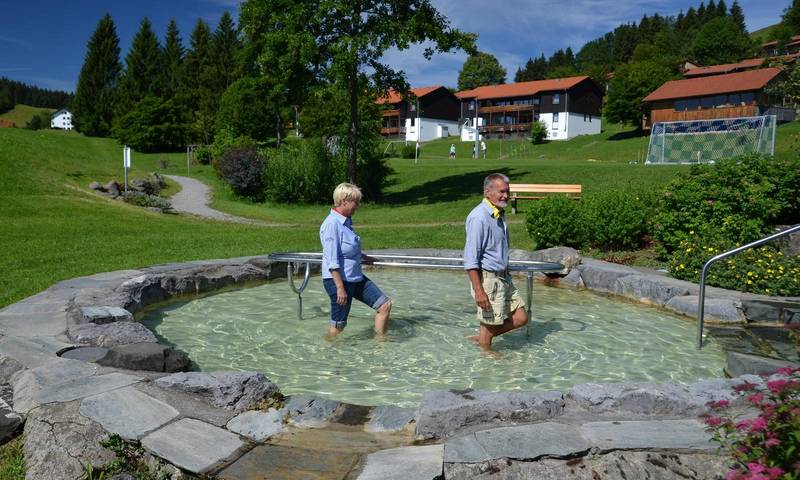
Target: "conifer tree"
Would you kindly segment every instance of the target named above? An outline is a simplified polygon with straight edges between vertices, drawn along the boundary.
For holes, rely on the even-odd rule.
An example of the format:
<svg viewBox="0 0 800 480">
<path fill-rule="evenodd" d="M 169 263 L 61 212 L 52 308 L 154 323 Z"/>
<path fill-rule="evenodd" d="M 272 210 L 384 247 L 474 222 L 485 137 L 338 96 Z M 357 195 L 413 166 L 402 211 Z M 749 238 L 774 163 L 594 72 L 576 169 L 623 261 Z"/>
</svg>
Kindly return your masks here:
<svg viewBox="0 0 800 480">
<path fill-rule="evenodd" d="M 152 29 L 149 19 L 145 17 L 141 23 L 140 28 L 134 37 L 131 47 L 125 58 L 125 72 L 120 82 L 118 109 L 118 113 L 123 113 L 132 108 L 139 101 L 148 96 L 160 97 L 163 93 L 162 78 L 162 53 L 158 39 Z"/>
<path fill-rule="evenodd" d="M 717 5 L 717 12 L 716 17 L 723 17 L 728 15 L 728 11 L 727 6 L 725 0 L 719 0 L 718 4 Z"/>
<path fill-rule="evenodd" d="M 793 0 L 791 5 L 784 11 L 782 22 L 788 29 L 789 33 L 792 35 L 800 34 L 800 0 Z"/>
<path fill-rule="evenodd" d="M 167 28 L 163 51 L 162 59 L 163 69 L 162 67 L 163 76 L 162 80 L 163 92 L 163 96 L 168 99 L 177 95 L 180 88 L 184 50 L 177 25 L 175 20 L 171 19 Z"/>
<path fill-rule="evenodd" d="M 742 32 L 747 32 L 744 14 L 742 9 L 737 0 L 734 1 L 730 9 L 730 16 L 733 21 L 738 25 Z"/>
<path fill-rule="evenodd" d="M 206 144 L 210 143 L 213 135 L 214 119 L 209 105 L 212 94 L 208 84 L 212 75 L 211 70 L 211 52 L 212 44 L 210 28 L 204 20 L 198 19 L 192 32 L 190 40 L 190 48 L 185 57 L 182 79 L 182 94 L 186 99 L 188 108 L 193 112 L 195 137 L 199 138 Z"/>
<path fill-rule="evenodd" d="M 221 95 L 225 90 L 229 86 L 237 80 L 239 71 L 237 62 L 241 48 L 241 43 L 231 15 L 227 11 L 224 12 L 212 37 L 211 58 L 211 63 L 213 71 L 213 76 L 216 81 L 215 92 Z"/>
<path fill-rule="evenodd" d="M 110 132 L 114 114 L 114 107 L 116 91 L 122 67 L 119 58 L 120 53 L 119 42 L 114 23 L 110 15 L 106 14 L 99 22 L 87 45 L 87 50 L 83 66 L 80 73 L 75 96 L 72 105 L 73 120 L 76 130 L 90 136 L 107 136 Z"/>
</svg>

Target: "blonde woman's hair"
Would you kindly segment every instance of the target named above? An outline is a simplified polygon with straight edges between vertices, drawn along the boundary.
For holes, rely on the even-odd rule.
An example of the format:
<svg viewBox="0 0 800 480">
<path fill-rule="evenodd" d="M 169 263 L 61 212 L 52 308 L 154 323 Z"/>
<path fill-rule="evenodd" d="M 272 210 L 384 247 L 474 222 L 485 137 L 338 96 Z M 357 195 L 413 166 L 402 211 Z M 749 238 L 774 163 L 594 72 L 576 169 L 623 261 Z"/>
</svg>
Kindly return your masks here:
<svg viewBox="0 0 800 480">
<path fill-rule="evenodd" d="M 351 200 L 360 203 L 362 196 L 360 188 L 355 185 L 346 182 L 338 185 L 333 192 L 333 196 L 334 206 L 340 206 L 346 201 Z"/>
</svg>

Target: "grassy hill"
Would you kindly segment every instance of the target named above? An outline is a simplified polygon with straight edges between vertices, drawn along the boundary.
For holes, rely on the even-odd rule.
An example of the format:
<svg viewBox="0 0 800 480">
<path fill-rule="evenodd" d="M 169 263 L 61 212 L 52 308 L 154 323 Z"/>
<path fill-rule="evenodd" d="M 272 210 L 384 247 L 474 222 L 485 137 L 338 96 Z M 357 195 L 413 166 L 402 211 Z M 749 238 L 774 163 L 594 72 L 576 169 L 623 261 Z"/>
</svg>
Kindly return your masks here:
<svg viewBox="0 0 800 480">
<path fill-rule="evenodd" d="M 291 250 L 318 250 L 318 227 L 328 210 L 328 205 L 253 204 L 236 199 L 214 174 L 210 166 L 191 166 L 191 175 L 208 183 L 215 192 L 214 207 L 227 212 L 286 226 L 262 227 L 224 223 L 155 213 L 98 195 L 88 189 L 89 182 L 122 179 L 122 149 L 114 140 L 85 137 L 74 132 L 0 129 L 0 245 L 0 307 L 42 290 L 60 280 L 93 273 L 176 261 L 241 256 Z M 469 159 L 470 144 L 457 142 L 458 159 L 448 160 L 449 139 L 425 144 L 419 162 L 394 157 L 388 161 L 393 171 L 383 201 L 362 206 L 355 219 L 366 249 L 396 247 L 462 248 L 464 217 L 480 199 L 482 178 L 490 172 L 503 171 L 516 182 L 582 183 L 585 194 L 625 186 L 655 193 L 687 166 L 647 166 L 630 163 L 646 151 L 647 137 L 632 137 L 619 127 L 611 126 L 602 134 L 536 146 L 518 142 L 488 141 L 488 160 Z M 185 156 L 179 153 L 146 155 L 133 152 L 131 177 L 153 172 L 187 175 Z M 776 155 L 795 155 L 800 122 L 780 126 Z M 533 248 L 524 228 L 524 213 L 509 219 L 514 248 Z"/>
<path fill-rule="evenodd" d="M 760 39 L 766 41 L 769 37 L 771 32 L 777 28 L 781 23 L 777 23 L 772 25 L 771 25 L 752 32 L 751 31 L 749 35 L 751 39 L 756 40 Z"/>
<path fill-rule="evenodd" d="M 41 112 L 45 112 L 49 115 L 55 111 L 54 109 L 46 108 L 33 107 L 21 104 L 17 104 L 13 109 L 0 115 L 0 119 L 4 119 L 12 121 L 16 124 L 17 127 L 24 127 L 26 123 L 30 121 L 33 117 Z"/>
</svg>

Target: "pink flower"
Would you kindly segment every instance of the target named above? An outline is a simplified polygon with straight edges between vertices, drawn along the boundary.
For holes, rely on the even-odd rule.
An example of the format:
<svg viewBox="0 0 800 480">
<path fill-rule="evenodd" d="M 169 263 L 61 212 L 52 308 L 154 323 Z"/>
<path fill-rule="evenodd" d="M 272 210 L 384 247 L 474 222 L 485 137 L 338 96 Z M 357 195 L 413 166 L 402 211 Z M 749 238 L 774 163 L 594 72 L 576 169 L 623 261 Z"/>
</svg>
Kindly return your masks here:
<svg viewBox="0 0 800 480">
<path fill-rule="evenodd" d="M 763 400 L 765 396 L 761 393 L 756 393 L 746 397 L 746 400 L 756 405 L 760 404 Z"/>
<path fill-rule="evenodd" d="M 723 399 L 722 400 L 714 401 L 708 403 L 708 406 L 713 409 L 718 409 L 727 408 L 730 404 L 729 400 Z"/>
<path fill-rule="evenodd" d="M 737 469 L 730 469 L 725 476 L 725 480 L 742 480 L 743 478 L 742 472 Z"/>
<path fill-rule="evenodd" d="M 734 386 L 733 388 L 736 392 L 749 391 L 754 390 L 756 386 L 757 385 L 746 382 L 745 383 Z"/>
<path fill-rule="evenodd" d="M 789 385 L 789 381 L 782 379 L 778 380 L 775 380 L 767 382 L 767 386 L 772 393 L 776 394 L 780 392 Z"/>
<path fill-rule="evenodd" d="M 796 370 L 799 370 L 792 367 L 786 366 L 788 367 L 783 367 L 778 369 L 775 373 L 777 374 L 789 376 Z"/>
<path fill-rule="evenodd" d="M 767 473 L 769 475 L 770 479 L 776 479 L 780 477 L 784 472 L 780 467 L 770 467 L 772 468 L 768 468 Z"/>
<path fill-rule="evenodd" d="M 722 418 L 717 416 L 708 417 L 705 421 L 706 424 L 713 427 L 719 426 L 722 422 Z"/>
<path fill-rule="evenodd" d="M 764 473 L 767 469 L 765 466 L 755 462 L 750 462 L 752 463 L 747 463 L 747 467 L 749 472 L 752 474 Z"/>
<path fill-rule="evenodd" d="M 753 419 L 750 425 L 750 431 L 755 432 L 763 431 L 767 429 L 767 422 L 765 418 L 761 417 L 756 417 L 758 418 Z"/>
<path fill-rule="evenodd" d="M 781 444 L 780 440 L 776 438 L 770 438 L 766 440 L 765 444 L 764 444 L 766 448 L 770 448 Z"/>
</svg>

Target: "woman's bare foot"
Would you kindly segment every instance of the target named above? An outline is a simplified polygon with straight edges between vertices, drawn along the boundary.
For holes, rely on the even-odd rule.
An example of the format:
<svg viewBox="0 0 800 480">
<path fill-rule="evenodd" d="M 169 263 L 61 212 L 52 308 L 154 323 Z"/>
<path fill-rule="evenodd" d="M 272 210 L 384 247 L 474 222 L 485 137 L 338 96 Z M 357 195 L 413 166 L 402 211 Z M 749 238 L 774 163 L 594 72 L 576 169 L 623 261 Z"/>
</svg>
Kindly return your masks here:
<svg viewBox="0 0 800 480">
<path fill-rule="evenodd" d="M 466 337 L 468 341 L 469 341 L 474 344 L 479 345 L 479 335 L 471 335 Z"/>
</svg>

